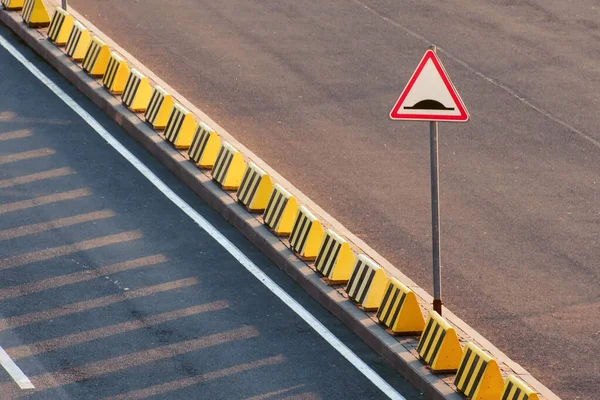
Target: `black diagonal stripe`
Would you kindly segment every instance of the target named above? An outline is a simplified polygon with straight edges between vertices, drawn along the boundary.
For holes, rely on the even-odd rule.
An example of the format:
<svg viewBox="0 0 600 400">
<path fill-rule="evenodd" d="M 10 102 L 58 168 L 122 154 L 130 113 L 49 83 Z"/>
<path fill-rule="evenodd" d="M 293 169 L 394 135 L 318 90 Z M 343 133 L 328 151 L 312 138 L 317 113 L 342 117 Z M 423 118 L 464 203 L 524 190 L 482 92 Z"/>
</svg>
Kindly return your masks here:
<svg viewBox="0 0 600 400">
<path fill-rule="evenodd" d="M 157 89 L 154 89 L 149 103 L 145 113 L 145 119 L 150 122 L 153 120 L 152 115 L 155 109 L 156 104 L 158 100 L 160 94 Z"/>
<path fill-rule="evenodd" d="M 90 59 L 90 55 L 95 49 L 95 42 L 92 42 L 89 46 L 84 57 L 84 61 L 83 66 L 86 70 L 87 72 L 87 67 L 86 67 L 89 63 Z"/>
<path fill-rule="evenodd" d="M 116 69 L 117 60 L 114 58 L 110 58 L 107 68 L 107 70 L 103 79 L 103 82 L 104 86 L 110 89 L 116 75 Z"/>
<path fill-rule="evenodd" d="M 385 307 L 388 303 L 388 300 L 391 294 L 394 289 L 394 285 L 390 284 L 385 294 L 381 304 L 376 315 L 379 321 L 384 322 L 384 319 L 381 318 L 381 315 Z M 390 304 L 390 308 L 391 308 L 393 304 Z"/>
<path fill-rule="evenodd" d="M 440 325 L 436 323 L 430 339 L 426 347 L 423 352 L 423 356 L 426 362 L 430 363 L 431 359 L 432 361 L 433 359 L 430 355 L 430 350 L 434 342 L 438 332 L 440 328 Z M 437 343 L 442 343 L 439 339 Z"/>
<path fill-rule="evenodd" d="M 256 170 L 252 179 L 252 189 L 248 197 L 247 198 L 247 204 L 249 207 L 251 203 L 255 196 L 259 186 L 262 178 Z"/>
<path fill-rule="evenodd" d="M 480 356 L 476 354 L 475 355 L 472 364 L 465 378 L 463 385 L 460 386 L 463 386 L 458 388 L 463 392 L 464 392 L 472 378 L 480 358 Z"/>
<path fill-rule="evenodd" d="M 294 222 L 294 224 L 291 232 L 290 241 L 291 246 L 293 250 L 296 250 L 295 246 L 299 235 L 301 230 L 297 229 L 302 222 L 302 226 L 304 226 L 305 218 L 305 216 L 300 212 L 299 212 Z"/>
<path fill-rule="evenodd" d="M 469 348 L 467 348 L 461 364 L 460 365 L 456 375 L 454 383 L 458 387 L 461 378 L 464 372 L 466 365 L 467 365 L 473 351 Z"/>
<path fill-rule="evenodd" d="M 282 193 L 277 193 L 277 196 L 275 202 L 274 202 L 272 211 L 269 218 L 268 223 L 272 228 L 275 228 L 277 224 L 277 213 L 279 212 L 279 208 L 280 204 L 284 199 L 284 197 Z"/>
<path fill-rule="evenodd" d="M 357 278 L 358 274 L 361 269 L 362 263 L 363 262 L 359 260 L 355 265 L 353 271 L 349 280 L 346 287 L 346 291 L 349 295 L 351 289 L 353 286 Z"/>
<path fill-rule="evenodd" d="M 141 83 L 141 78 L 137 77 L 136 78 L 132 91 L 131 89 L 131 93 L 129 101 L 127 104 L 127 105 L 131 107 L 133 103 L 139 87 Z"/>
<path fill-rule="evenodd" d="M 253 179 L 256 173 L 248 166 L 245 171 L 240 184 L 237 195 L 238 195 L 238 201 L 239 201 L 245 204 L 246 197 L 251 186 L 253 182 Z"/>
<path fill-rule="evenodd" d="M 277 191 L 273 190 L 270 197 L 267 205 L 264 212 L 263 213 L 264 222 L 267 223 L 269 222 L 266 219 L 268 215 L 272 210 L 271 208 L 273 204 L 274 200 L 277 195 Z"/>
<path fill-rule="evenodd" d="M 153 111 L 152 112 L 151 118 L 151 122 L 154 126 L 155 123 L 161 108 L 165 100 L 165 96 L 163 96 L 159 94 L 159 99 Z"/>
<path fill-rule="evenodd" d="M 127 104 L 127 100 L 129 97 L 133 83 L 135 79 L 135 75 L 132 73 L 130 73 L 126 82 L 126 84 L 122 95 L 122 99 L 125 104 Z"/>
<path fill-rule="evenodd" d="M 277 216 L 275 219 L 273 227 L 275 228 L 280 222 L 280 220 L 283 214 L 288 202 L 288 200 L 286 197 L 284 200 Z"/>
<path fill-rule="evenodd" d="M 440 349 L 446 334 L 446 330 L 442 330 L 438 341 L 430 358 L 432 364 L 434 362 Z"/>
<path fill-rule="evenodd" d="M 420 355 L 421 354 L 421 350 L 425 342 L 428 340 L 429 336 L 429 332 L 434 322 L 433 318 L 429 318 L 427 324 L 423 333 L 422 334 L 417 347 L 417 351 Z"/>
<path fill-rule="evenodd" d="M 330 235 L 326 235 L 324 242 L 322 244 L 315 261 L 315 265 L 319 271 L 322 271 L 322 267 L 321 263 L 325 263 L 331 253 L 331 251 L 334 246 L 332 242 L 332 246 L 328 249 L 329 242 L 332 241 L 332 237 Z M 323 257 L 325 254 L 326 250 L 328 250 L 325 259 Z"/>
<path fill-rule="evenodd" d="M 102 46 L 96 44 L 94 51 L 92 53 L 91 57 L 91 61 L 88 66 L 88 72 L 91 72 L 93 69 L 98 59 Z"/>
<path fill-rule="evenodd" d="M 300 245 L 298 249 L 298 251 L 301 255 L 304 251 L 304 248 L 312 227 L 312 221 L 310 221 L 306 229 L 305 233 L 302 238 Z M 308 221 L 308 218 L 306 218 L 306 221 Z M 302 233 L 303 229 L 303 227 L 301 230 Z"/>
<path fill-rule="evenodd" d="M 518 400 L 518 399 L 521 394 L 521 389 L 519 388 L 517 388 L 513 397 L 513 400 Z M 528 396 L 527 395 L 525 399 L 522 400 L 527 400 L 528 398 Z"/>
<path fill-rule="evenodd" d="M 224 181 L 226 176 L 228 172 L 235 154 L 231 152 L 228 152 L 224 166 L 221 171 L 219 181 L 225 182 Z"/>
<path fill-rule="evenodd" d="M 478 372 L 470 391 L 469 392 L 468 397 L 472 397 L 480 383 L 483 375 L 487 366 L 487 362 L 483 361 L 481 366 Z"/>
<path fill-rule="evenodd" d="M 199 130 L 197 129 L 188 152 L 188 153 L 193 161 L 194 160 L 197 164 L 198 160 L 197 153 L 199 141 L 200 141 L 200 137 Z"/>
<path fill-rule="evenodd" d="M 395 308 L 395 303 L 400 293 L 400 289 L 396 288 L 395 287 L 394 294 L 391 300 L 388 308 L 383 320 L 387 325 L 390 329 L 393 325 L 389 322 L 389 318 L 391 313 Z M 383 302 L 380 308 L 381 310 L 383 307 Z M 389 286 L 393 287 L 393 284 Z"/>
<path fill-rule="evenodd" d="M 218 175 L 223 165 L 223 160 L 225 157 L 225 148 L 226 147 L 222 146 L 217 156 L 214 166 L 215 167 L 212 172 L 213 177 L 219 176 Z"/>
<path fill-rule="evenodd" d="M 202 138 L 200 144 L 201 142 L 199 153 L 198 151 L 199 157 L 203 154 L 208 143 L 210 138 L 210 133 L 207 131 L 203 129 L 202 130 Z"/>
<path fill-rule="evenodd" d="M 67 43 L 67 54 L 70 56 L 72 56 L 72 50 L 75 40 L 76 35 L 77 37 L 78 28 L 74 26 L 69 36 Z"/>
<path fill-rule="evenodd" d="M 335 264 L 337 260 L 337 258 L 342 247 L 342 244 L 336 242 L 332 248 L 336 247 L 333 256 L 330 257 L 331 250 L 328 254 L 325 262 L 326 266 L 324 270 L 324 275 L 329 276 L 332 271 Z"/>
<path fill-rule="evenodd" d="M 293 230 L 292 229 L 292 234 L 294 235 L 292 247 L 297 252 L 301 252 L 301 244 L 303 237 L 304 229 L 309 220 L 307 216 L 301 213 L 299 213 L 298 217 L 297 222 L 301 222 L 299 227 L 296 223 Z"/>
<path fill-rule="evenodd" d="M 397 319 L 402 308 L 404 302 L 407 296 L 406 297 L 406 293 L 402 292 L 402 295 L 399 301 L 399 303 L 394 314 L 391 319 L 389 323 L 391 328 L 394 325 Z"/>
<path fill-rule="evenodd" d="M 357 281 L 357 284 L 356 289 L 353 296 L 358 303 L 362 303 L 362 298 L 364 293 L 365 294 L 368 290 L 368 284 L 364 286 L 365 290 L 362 291 L 364 292 L 360 292 L 360 288 L 364 285 L 361 284 L 366 280 L 364 279 L 368 279 L 367 276 L 372 279 L 371 272 L 370 268 L 366 264 L 361 275 Z"/>
<path fill-rule="evenodd" d="M 512 389 L 513 385 L 514 384 L 510 381 L 509 381 L 506 389 L 504 392 L 501 400 L 508 400 L 508 397 Z M 512 400 L 518 400 L 514 396 Z"/>
<path fill-rule="evenodd" d="M 165 137 L 169 138 L 171 131 L 174 129 L 174 125 L 173 125 L 175 117 L 178 113 L 178 110 L 174 107 L 170 114 L 168 121 L 165 128 Z"/>
</svg>

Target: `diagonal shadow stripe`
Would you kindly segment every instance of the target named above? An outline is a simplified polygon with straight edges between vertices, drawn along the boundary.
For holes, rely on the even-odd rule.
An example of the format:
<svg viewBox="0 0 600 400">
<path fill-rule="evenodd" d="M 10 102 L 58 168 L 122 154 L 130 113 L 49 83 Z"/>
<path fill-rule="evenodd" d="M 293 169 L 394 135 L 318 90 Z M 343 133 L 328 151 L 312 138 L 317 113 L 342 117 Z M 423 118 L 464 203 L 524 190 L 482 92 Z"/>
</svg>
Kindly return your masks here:
<svg viewBox="0 0 600 400">
<path fill-rule="evenodd" d="M 33 199 L 10 203 L 0 205 L 0 214 L 17 211 L 30 208 L 47 204 L 89 196 L 91 195 L 91 191 L 88 189 L 79 189 L 76 190 L 39 197 Z"/>
<path fill-rule="evenodd" d="M 37 158 L 48 156 L 55 154 L 55 150 L 48 148 L 43 148 L 41 149 L 33 150 L 25 152 L 17 153 L 1 156 L 0 157 L 0 165 L 28 159 Z"/>
<path fill-rule="evenodd" d="M 121 293 L 67 305 L 57 308 L 46 310 L 0 319 L 0 331 L 19 327 L 76 313 L 117 303 L 158 293 L 195 285 L 199 282 L 196 278 L 188 278 L 174 281 L 130 291 L 126 291 Z"/>
<path fill-rule="evenodd" d="M 31 263 L 48 260 L 66 255 L 119 243 L 131 241 L 144 237 L 140 231 L 130 231 L 123 233 L 101 237 L 72 244 L 55 247 L 33 252 L 21 254 L 0 260 L 0 270 L 4 270 L 24 266 Z"/>
<path fill-rule="evenodd" d="M 0 188 L 5 188 L 20 185 L 26 184 L 42 180 L 70 175 L 76 173 L 73 169 L 65 167 L 42 172 L 33 174 L 26 175 L 4 180 L 0 180 Z"/>
<path fill-rule="evenodd" d="M 47 290 L 89 280 L 96 279 L 97 277 L 109 275 L 120 272 L 137 268 L 155 265 L 166 262 L 166 257 L 162 255 L 154 255 L 127 261 L 95 269 L 86 270 L 70 274 L 53 277 L 34 282 L 3 288 L 0 291 L 0 300 L 4 300 Z"/>
<path fill-rule="evenodd" d="M 16 130 L 18 131 L 9 132 L 0 134 L 0 141 L 4 141 L 9 140 L 22 138 L 31 136 L 32 134 L 30 130 Z"/>
<path fill-rule="evenodd" d="M 283 364 L 286 360 L 282 354 L 257 361 L 237 365 L 232 367 L 211 372 L 192 377 L 157 385 L 111 397 L 105 398 L 108 400 L 137 400 L 159 395 L 188 387 L 194 385 L 214 380 L 231 375 L 271 365 Z"/>
</svg>

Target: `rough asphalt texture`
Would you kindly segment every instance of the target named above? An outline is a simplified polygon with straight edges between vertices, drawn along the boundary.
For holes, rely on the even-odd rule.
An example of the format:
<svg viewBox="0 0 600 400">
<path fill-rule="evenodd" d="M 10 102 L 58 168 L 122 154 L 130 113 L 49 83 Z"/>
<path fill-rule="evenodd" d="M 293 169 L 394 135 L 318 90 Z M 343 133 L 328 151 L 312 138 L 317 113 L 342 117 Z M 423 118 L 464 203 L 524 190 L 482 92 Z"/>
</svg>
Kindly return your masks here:
<svg viewBox="0 0 600 400">
<path fill-rule="evenodd" d="M 350 391 L 357 398 L 384 398 L 383 394 L 250 274 L 216 242 L 189 219 L 62 102 L 5 51 L 0 48 L 0 344 L 39 388 L 27 399 L 128 399 L 152 397 L 163 399 L 238 399 L 247 398 L 346 399 Z M 0 35 L 10 39 L 42 69 L 185 200 L 213 224 L 261 268 L 410 400 L 422 398 L 391 367 L 315 302 L 306 293 L 142 149 L 101 112 L 0 25 Z M 2 399 L 13 399 L 24 394 L 4 371 L 0 376 Z M 41 201 L 48 196 L 55 196 L 54 201 Z M 33 175 L 51 172 L 50 176 Z"/>
<path fill-rule="evenodd" d="M 444 303 L 563 398 L 594 398 L 600 389 L 600 269 L 596 260 L 600 259 L 600 113 L 600 8 L 594 0 L 571 2 L 548 0 L 486 2 L 455 0 L 436 2 L 377 0 L 321 0 L 264 2 L 256 0 L 183 0 L 173 4 L 157 0 L 140 2 L 71 0 L 72 5 L 324 208 L 418 283 L 431 291 L 430 221 L 428 132 L 426 123 L 389 122 L 388 113 L 429 43 L 439 45 L 439 55 L 473 116 L 469 124 L 440 124 L 443 291 Z"/>
</svg>

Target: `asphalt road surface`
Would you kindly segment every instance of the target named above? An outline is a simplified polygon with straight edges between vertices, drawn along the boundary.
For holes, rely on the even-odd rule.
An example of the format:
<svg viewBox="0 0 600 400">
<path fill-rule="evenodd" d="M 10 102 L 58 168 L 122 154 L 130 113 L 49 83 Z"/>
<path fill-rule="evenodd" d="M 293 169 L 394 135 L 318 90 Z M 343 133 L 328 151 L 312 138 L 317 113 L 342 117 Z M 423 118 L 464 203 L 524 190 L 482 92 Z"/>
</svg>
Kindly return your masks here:
<svg viewBox="0 0 600 400">
<path fill-rule="evenodd" d="M 248 272 L 241 264 L 154 186 L 53 93 L 0 46 L 0 344 L 37 389 L 22 391 L 4 370 L 0 373 L 0 398 L 61 399 L 309 399 L 386 398 L 383 393 L 297 315 Z M 220 231 L 251 260 L 319 320 L 407 399 L 423 398 L 401 376 L 313 300 L 234 229 L 209 208 L 72 87 L 0 26 L 0 35 L 11 41 L 173 190 Z"/>
<path fill-rule="evenodd" d="M 559 0 L 490 1 L 342 0 L 271 1 L 247 0 L 183 0 L 176 3 L 153 0 L 140 2 L 73 0 L 69 3 L 210 116 L 415 281 L 431 291 L 431 245 L 428 128 L 426 123 L 391 122 L 387 115 L 429 44 L 439 45 L 439 55 L 472 115 L 469 124 L 440 124 L 440 139 L 443 299 L 446 305 L 565 399 L 594 398 L 600 390 L 600 244 L 600 34 L 600 6 L 596 0 L 567 1 Z"/>
</svg>

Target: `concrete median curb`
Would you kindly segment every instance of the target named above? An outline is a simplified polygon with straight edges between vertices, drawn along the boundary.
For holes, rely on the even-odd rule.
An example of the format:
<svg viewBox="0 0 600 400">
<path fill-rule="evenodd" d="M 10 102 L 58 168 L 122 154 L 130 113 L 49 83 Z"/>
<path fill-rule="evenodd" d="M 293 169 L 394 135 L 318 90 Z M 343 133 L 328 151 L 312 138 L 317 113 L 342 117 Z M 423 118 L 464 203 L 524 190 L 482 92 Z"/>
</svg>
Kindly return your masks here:
<svg viewBox="0 0 600 400">
<path fill-rule="evenodd" d="M 422 392 L 432 399 L 463 399 L 453 385 L 453 374 L 434 374 L 419 359 L 416 349 L 418 341 L 415 337 L 394 337 L 378 324 L 374 313 L 364 312 L 348 299 L 341 289 L 325 284 L 310 265 L 299 259 L 283 240 L 272 234 L 259 219 L 248 211 L 211 179 L 209 174 L 199 169 L 190 161 L 186 153 L 178 151 L 144 121 L 143 117 L 130 111 L 121 101 L 105 89 L 102 82 L 89 76 L 60 49 L 53 45 L 42 32 L 25 26 L 19 14 L 0 10 L 0 20 L 14 32 L 44 59 L 143 146 L 199 196 L 244 234 L 247 238 L 330 312 L 343 322 Z M 266 172 L 295 196 L 303 204 L 307 205 L 326 226 L 345 236 L 352 246 L 368 256 L 414 292 L 422 304 L 431 304 L 431 296 L 418 286 L 299 191 L 202 112 L 187 102 L 184 98 L 149 71 L 141 64 L 74 11 L 70 10 L 71 14 L 127 61 L 130 67 L 138 69 L 155 85 L 160 85 L 192 113 L 199 116 L 251 161 Z M 446 309 L 444 316 L 456 329 L 462 343 L 475 342 L 495 357 L 505 375 L 512 374 L 524 381 L 549 400 L 559 398 L 465 323 Z"/>
</svg>

